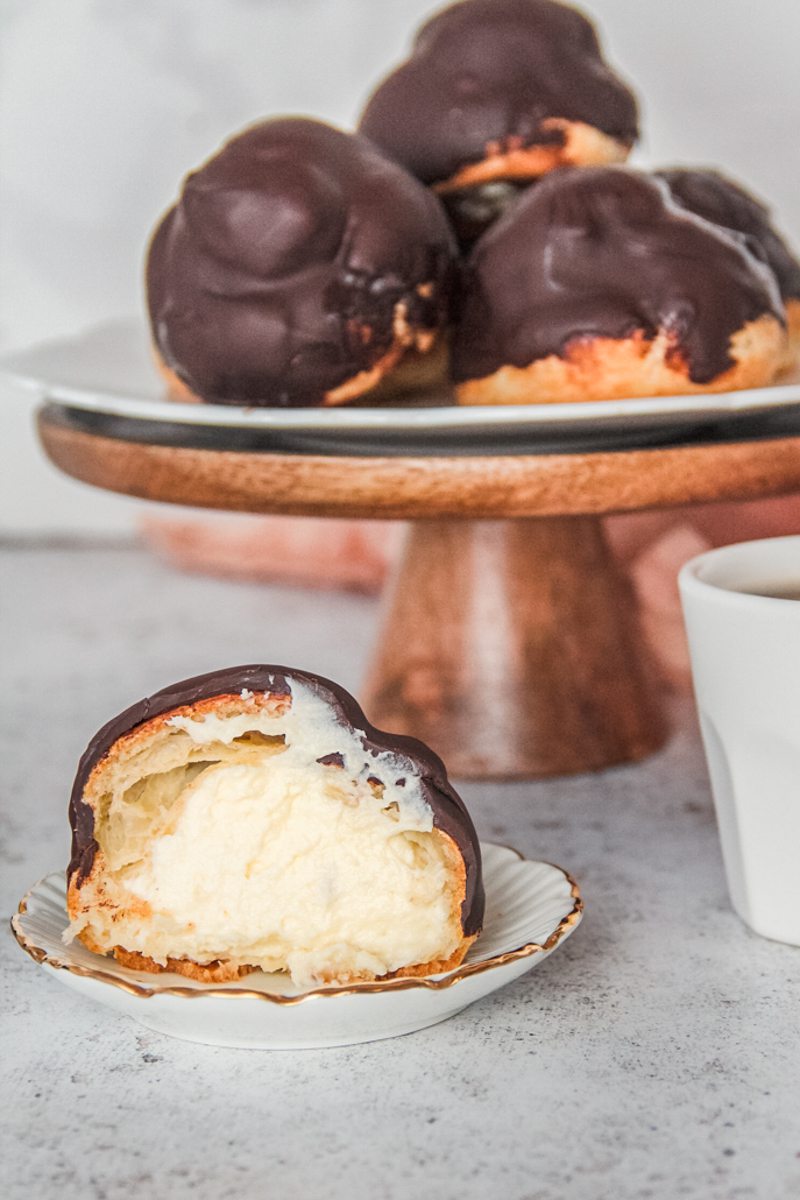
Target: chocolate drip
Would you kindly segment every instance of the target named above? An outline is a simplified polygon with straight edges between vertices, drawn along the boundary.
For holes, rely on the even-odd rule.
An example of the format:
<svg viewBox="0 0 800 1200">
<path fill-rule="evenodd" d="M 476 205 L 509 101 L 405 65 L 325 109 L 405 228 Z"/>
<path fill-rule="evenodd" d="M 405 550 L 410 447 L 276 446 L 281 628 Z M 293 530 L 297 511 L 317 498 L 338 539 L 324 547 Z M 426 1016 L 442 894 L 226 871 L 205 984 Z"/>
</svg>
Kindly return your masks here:
<svg viewBox="0 0 800 1200">
<path fill-rule="evenodd" d="M 179 202 L 166 214 L 152 238 L 147 261 L 147 293 L 154 342 L 165 363 L 198 397 L 215 403 L 288 406 L 322 404 L 325 394 L 375 366 L 394 345 L 398 318 L 413 330 L 438 331 L 448 316 L 455 248 L 440 202 L 367 140 L 304 118 L 268 120 L 244 131 L 185 181 Z"/>
<path fill-rule="evenodd" d="M 329 766 L 333 766 L 337 768 L 343 768 L 345 764 L 342 754 L 338 751 L 334 751 L 326 754 L 316 760 L 320 765 Z"/>
<path fill-rule="evenodd" d="M 746 324 L 767 313 L 785 321 L 775 280 L 767 267 L 750 252 L 742 240 L 675 205 L 665 184 L 644 174 L 620 168 L 564 168 L 543 178 L 477 244 L 468 262 L 461 314 L 453 343 L 453 372 L 457 382 L 489 376 L 507 363 L 521 368 L 550 355 L 563 356 L 573 340 L 592 338 L 625 339 L 641 331 L 650 339 L 663 330 L 672 335 L 695 383 L 708 383 L 732 365 L 729 339 Z"/>
<path fill-rule="evenodd" d="M 89 776 L 118 739 L 145 722 L 177 709 L 216 697 L 238 697 L 243 691 L 291 697 L 292 680 L 307 686 L 329 705 L 341 725 L 362 732 L 365 754 L 369 757 L 384 753 L 398 755 L 398 766 L 406 772 L 410 765 L 418 775 L 422 792 L 432 811 L 434 824 L 456 843 L 466 868 L 466 893 L 462 908 L 462 927 L 467 937 L 481 930 L 484 902 L 478 837 L 465 806 L 449 782 L 444 764 L 428 747 L 412 738 L 386 733 L 369 724 L 356 700 L 341 686 L 312 673 L 269 665 L 249 665 L 217 671 L 178 682 L 136 703 L 103 726 L 91 740 L 80 760 L 71 795 L 69 812 L 72 835 L 72 854 L 67 873 L 68 883 L 76 873 L 79 884 L 89 875 L 98 846 L 94 839 L 94 818 L 92 809 L 82 798 Z M 342 759 L 334 747 L 318 761 Z"/>
<path fill-rule="evenodd" d="M 772 269 L 784 299 L 800 299 L 800 263 L 772 224 L 770 209 L 742 187 L 715 170 L 682 169 L 674 168 L 656 172 L 657 176 L 666 182 L 674 198 L 681 206 L 707 220 L 746 237 L 750 246 Z"/>
<path fill-rule="evenodd" d="M 597 35 L 591 23 L 580 12 L 551 0 L 466 0 L 441 12 L 421 28 L 414 43 L 411 57 L 380 85 L 367 103 L 359 129 L 426 183 L 446 181 L 463 166 L 485 159 L 489 144 L 526 146 L 561 143 L 563 133 L 542 126 L 550 117 L 585 123 L 630 147 L 638 136 L 637 104 L 633 94 L 604 63 Z"/>
</svg>

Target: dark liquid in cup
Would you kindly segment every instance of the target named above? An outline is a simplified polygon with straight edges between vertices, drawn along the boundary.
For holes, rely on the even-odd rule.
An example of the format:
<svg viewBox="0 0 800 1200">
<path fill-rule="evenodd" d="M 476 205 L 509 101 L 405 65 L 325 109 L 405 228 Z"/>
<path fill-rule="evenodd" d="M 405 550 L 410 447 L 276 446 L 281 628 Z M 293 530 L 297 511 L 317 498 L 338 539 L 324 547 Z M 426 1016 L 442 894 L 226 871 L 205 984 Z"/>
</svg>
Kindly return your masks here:
<svg viewBox="0 0 800 1200">
<path fill-rule="evenodd" d="M 800 601 L 800 582 L 793 583 L 783 583 L 772 586 L 755 587 L 739 589 L 743 594 L 786 600 Z"/>
</svg>

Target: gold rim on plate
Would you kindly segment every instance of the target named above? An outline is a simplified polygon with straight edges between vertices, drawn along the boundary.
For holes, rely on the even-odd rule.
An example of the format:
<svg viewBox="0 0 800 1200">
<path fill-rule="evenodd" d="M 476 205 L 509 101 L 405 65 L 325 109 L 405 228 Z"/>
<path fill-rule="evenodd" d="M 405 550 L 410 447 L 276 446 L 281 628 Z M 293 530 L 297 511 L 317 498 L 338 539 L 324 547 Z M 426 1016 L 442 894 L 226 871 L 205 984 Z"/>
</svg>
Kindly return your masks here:
<svg viewBox="0 0 800 1200">
<path fill-rule="evenodd" d="M 37 963 L 113 986 L 142 999 L 164 996 L 172 996 L 189 999 L 214 997 L 225 998 L 250 998 L 285 1006 L 293 1006 L 315 997 L 323 998 L 355 994 L 371 994 L 420 988 L 442 992 L 464 979 L 527 957 L 552 951 L 581 918 L 584 904 L 577 882 L 568 872 L 555 864 L 545 863 L 562 874 L 570 886 L 573 907 L 543 943 L 527 943 L 516 949 L 475 962 L 463 964 L 452 972 L 440 978 L 410 976 L 386 980 L 321 987 L 295 995 L 281 995 L 248 988 L 196 987 L 192 988 L 184 986 L 150 987 L 122 979 L 106 971 L 69 962 L 55 957 L 32 943 L 22 928 L 20 919 L 27 914 L 29 898 L 48 877 L 43 877 L 23 896 L 10 923 L 13 935 L 22 949 Z M 500 846 L 513 852 L 521 862 L 528 861 L 522 853 L 510 846 Z"/>
</svg>

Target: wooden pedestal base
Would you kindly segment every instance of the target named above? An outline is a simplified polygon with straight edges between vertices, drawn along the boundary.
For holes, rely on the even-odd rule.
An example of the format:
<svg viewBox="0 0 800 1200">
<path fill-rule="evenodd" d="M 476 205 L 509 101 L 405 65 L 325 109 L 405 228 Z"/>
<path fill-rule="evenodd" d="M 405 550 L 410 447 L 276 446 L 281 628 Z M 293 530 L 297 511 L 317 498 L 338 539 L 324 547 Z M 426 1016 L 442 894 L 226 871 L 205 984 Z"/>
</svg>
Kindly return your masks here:
<svg viewBox="0 0 800 1200">
<path fill-rule="evenodd" d="M 800 489 L 800 436 L 579 453 L 416 457 L 293 454 L 224 448 L 224 432 L 217 432 L 220 448 L 204 449 L 144 440 L 121 435 L 113 419 L 73 412 L 63 405 L 46 405 L 39 413 L 39 432 L 48 455 L 60 469 L 91 484 L 147 499 L 226 510 L 307 515 L 398 518 L 417 521 L 388 600 L 384 627 L 366 689 L 365 705 L 369 718 L 387 729 L 419 736 L 438 751 L 454 775 L 488 778 L 535 777 L 586 771 L 641 758 L 661 745 L 666 733 L 646 652 L 638 632 L 634 599 L 604 540 L 600 517 L 605 513 L 776 495 Z"/>
<path fill-rule="evenodd" d="M 518 520 L 420 520 L 410 529 L 405 554 L 387 597 L 383 628 L 364 694 L 366 713 L 377 726 L 419 737 L 440 754 L 453 776 L 486 778 L 537 777 L 583 772 L 641 758 L 663 744 L 667 726 L 657 703 L 653 672 L 639 632 L 635 600 L 629 583 L 617 567 L 606 543 L 600 520 L 591 516 Z"/>
</svg>

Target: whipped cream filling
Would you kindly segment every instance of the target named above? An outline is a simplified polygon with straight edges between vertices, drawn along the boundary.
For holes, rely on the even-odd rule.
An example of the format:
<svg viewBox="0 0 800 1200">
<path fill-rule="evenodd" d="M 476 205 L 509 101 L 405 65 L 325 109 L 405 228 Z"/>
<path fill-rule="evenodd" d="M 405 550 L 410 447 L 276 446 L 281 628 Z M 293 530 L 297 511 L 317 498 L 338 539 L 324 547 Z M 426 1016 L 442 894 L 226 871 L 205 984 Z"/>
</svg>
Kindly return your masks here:
<svg viewBox="0 0 800 1200">
<path fill-rule="evenodd" d="M 265 711 L 255 714 L 244 713 L 227 717 L 205 714 L 197 718 L 177 715 L 169 720 L 168 724 L 187 733 L 197 746 L 217 742 L 229 744 L 249 731 L 255 730 L 267 736 L 284 736 L 289 759 L 305 763 L 334 753 L 340 755 L 344 769 L 351 778 L 362 781 L 372 776 L 378 777 L 390 796 L 404 810 L 414 808 L 421 828 L 432 828 L 432 812 L 422 793 L 418 777 L 410 760 L 394 752 L 366 749 L 364 732 L 338 721 L 330 705 L 308 686 L 293 678 L 291 708 L 283 715 L 271 715 Z"/>
<path fill-rule="evenodd" d="M 129 934 L 127 945 L 144 937 L 142 950 L 163 964 L 170 955 L 205 962 L 222 957 L 272 970 L 288 969 L 299 986 L 364 972 L 383 975 L 410 963 L 432 960 L 448 941 L 452 916 L 444 857 L 435 838 L 408 811 L 402 812 L 364 785 L 353 790 L 336 767 L 297 765 L 282 754 L 261 764 L 221 764 L 205 769 L 185 790 L 171 830 L 155 841 L 142 861 L 124 869 L 121 879 L 127 890 L 148 904 L 153 917 Z"/>
<path fill-rule="evenodd" d="M 461 942 L 460 907 L 463 890 L 455 846 L 434 827 L 433 815 L 411 762 L 401 754 L 367 748 L 364 733 L 340 722 L 334 710 L 311 689 L 293 680 L 291 710 L 279 716 L 264 710 L 228 714 L 175 715 L 154 739 L 152 754 L 137 755 L 138 778 L 119 777 L 99 812 L 95 830 L 104 865 L 102 905 L 90 905 L 73 920 L 69 937 L 87 929 L 96 945 L 109 950 L 116 946 L 148 956 L 163 967 L 171 957 L 204 964 L 221 961 L 288 972 L 298 986 L 385 975 L 407 966 L 447 959 Z M 172 756 L 165 771 L 164 745 Z M 174 763 L 177 744 L 182 761 Z"/>
</svg>

